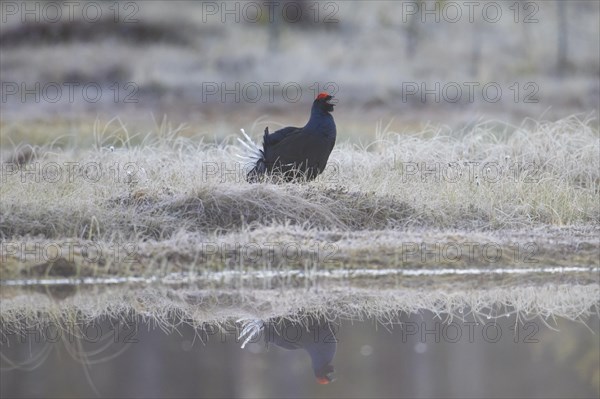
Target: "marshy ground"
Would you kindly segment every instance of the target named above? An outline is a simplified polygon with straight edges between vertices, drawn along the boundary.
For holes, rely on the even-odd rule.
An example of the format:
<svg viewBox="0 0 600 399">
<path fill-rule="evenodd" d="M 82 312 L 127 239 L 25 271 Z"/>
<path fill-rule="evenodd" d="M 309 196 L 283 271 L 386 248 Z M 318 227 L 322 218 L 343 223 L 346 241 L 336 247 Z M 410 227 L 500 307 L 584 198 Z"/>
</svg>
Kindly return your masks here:
<svg viewBox="0 0 600 399">
<path fill-rule="evenodd" d="M 457 314 L 459 307 L 483 316 L 509 311 L 576 317 L 596 310 L 598 294 L 598 235 L 600 231 L 598 132 L 588 121 L 572 117 L 555 122 L 526 122 L 519 126 L 479 125 L 459 131 L 441 127 L 405 134 L 380 129 L 369 146 L 340 143 L 333 152 L 327 171 L 314 182 L 297 184 L 247 183 L 244 176 L 248 166 L 235 160 L 234 154 L 241 150 L 232 137 L 219 144 L 200 144 L 163 125 L 151 134 L 136 138 L 115 120 L 115 126 L 99 126 L 92 136 L 94 147 L 22 146 L 3 153 L 2 216 L 2 316 L 7 320 L 20 314 L 51 314 L 59 303 L 94 314 L 132 307 L 159 314 L 173 308 L 189 313 L 192 320 L 222 322 L 235 317 L 275 317 L 300 309 L 357 317 L 370 316 L 385 318 L 395 313 L 420 309 Z"/>
</svg>

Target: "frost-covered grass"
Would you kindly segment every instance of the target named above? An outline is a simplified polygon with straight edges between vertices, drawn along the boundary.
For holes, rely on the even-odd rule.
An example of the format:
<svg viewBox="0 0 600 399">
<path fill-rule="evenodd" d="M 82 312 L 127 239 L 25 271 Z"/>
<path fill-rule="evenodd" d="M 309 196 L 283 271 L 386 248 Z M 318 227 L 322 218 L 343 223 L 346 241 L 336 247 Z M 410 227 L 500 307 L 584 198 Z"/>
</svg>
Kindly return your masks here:
<svg viewBox="0 0 600 399">
<path fill-rule="evenodd" d="M 419 228 L 483 230 L 524 229 L 540 226 L 597 225 L 600 221 L 600 207 L 598 200 L 600 181 L 599 134 L 586 122 L 573 117 L 556 122 L 523 124 L 520 128 L 500 128 L 495 124 L 481 124 L 463 131 L 451 131 L 442 127 L 433 127 L 419 132 L 400 134 L 380 129 L 377 140 L 365 146 L 338 143 L 333 152 L 326 172 L 315 181 L 303 184 L 247 184 L 244 178 L 247 165 L 236 160 L 234 153 L 241 151 L 233 137 L 222 144 L 201 143 L 178 137 L 176 131 L 159 131 L 144 138 L 139 146 L 129 146 L 125 133 L 105 137 L 98 131 L 95 148 L 35 148 L 32 161 L 20 167 L 13 162 L 19 157 L 4 150 L 3 154 L 2 217 L 0 228 L 3 239 L 30 234 L 52 239 L 70 237 L 104 240 L 116 238 L 128 240 L 166 239 L 182 231 L 223 234 L 253 226 L 300 225 L 305 229 L 350 231 Z M 22 146 L 14 152 L 29 150 Z"/>
<path fill-rule="evenodd" d="M 434 312 L 443 320 L 455 318 L 463 321 L 484 320 L 517 315 L 518 322 L 539 316 L 543 319 L 558 317 L 577 319 L 598 313 L 598 285 L 551 284 L 525 287 L 486 287 L 482 289 L 449 289 L 444 287 L 422 288 L 385 289 L 331 285 L 324 283 L 320 292 L 299 287 L 282 290 L 255 289 L 251 290 L 239 289 L 235 290 L 203 289 L 198 286 L 116 287 L 82 287 L 71 290 L 70 295 L 58 295 L 62 291 L 27 290 L 25 294 L 12 288 L 5 288 L 10 297 L 3 300 L 1 321 L 7 325 L 48 320 L 56 321 L 56 326 L 70 320 L 92 321 L 99 317 L 122 318 L 137 314 L 166 326 L 178 321 L 197 325 L 207 322 L 225 323 L 242 318 L 259 318 L 265 320 L 284 315 L 302 321 L 305 316 L 313 315 L 335 320 L 340 318 L 353 320 L 375 318 L 382 322 L 393 323 L 403 314 L 412 314 L 424 310 Z"/>
<path fill-rule="evenodd" d="M 374 317 L 422 308 L 439 311 L 460 300 L 465 308 L 478 309 L 502 303 L 519 312 L 576 317 L 597 306 L 600 205 L 598 198 L 600 183 L 599 134 L 590 121 L 573 117 L 553 122 L 526 121 L 520 126 L 505 126 L 494 123 L 481 124 L 459 131 L 433 126 L 422 131 L 397 133 L 377 125 L 376 140 L 367 146 L 338 142 L 327 171 L 314 182 L 286 184 L 248 184 L 244 178 L 245 164 L 237 162 L 234 153 L 241 151 L 233 136 L 218 145 L 188 138 L 163 125 L 147 136 L 138 137 L 121 126 L 97 126 L 94 147 L 55 146 L 3 148 L 0 231 L 2 252 L 1 280 L 20 278 L 167 276 L 172 273 L 194 276 L 218 271 L 279 270 L 282 276 L 246 284 L 211 284 L 181 291 L 172 288 L 169 295 L 197 295 L 201 302 L 218 304 L 201 318 L 215 320 L 246 315 L 276 316 L 303 309 L 321 312 L 332 308 L 340 314 Z M 416 278 L 346 279 L 310 278 L 310 270 L 526 267 L 590 267 L 585 273 L 496 277 L 420 279 Z M 61 312 L 65 305 L 88 314 L 119 309 L 95 294 L 92 308 L 84 293 L 62 292 L 60 302 L 27 301 L 17 288 L 3 286 L 2 317 L 16 317 L 14 311 L 34 311 L 37 305 Z M 158 314 L 164 312 L 162 301 L 142 299 L 159 288 L 150 283 L 144 290 L 124 290 L 123 308 Z M 289 269 L 308 273 L 299 279 L 284 277 Z M 174 312 L 182 311 L 184 300 L 166 306 Z M 492 288 L 499 288 L 499 298 L 492 298 Z M 255 138 L 264 126 L 254 126 Z"/>
</svg>

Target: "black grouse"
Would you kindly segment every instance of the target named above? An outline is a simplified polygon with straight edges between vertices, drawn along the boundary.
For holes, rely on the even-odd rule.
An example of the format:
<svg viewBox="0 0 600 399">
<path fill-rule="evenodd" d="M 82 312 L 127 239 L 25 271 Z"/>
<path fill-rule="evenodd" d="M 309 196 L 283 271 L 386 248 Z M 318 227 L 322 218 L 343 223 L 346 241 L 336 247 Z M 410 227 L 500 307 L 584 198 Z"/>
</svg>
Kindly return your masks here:
<svg viewBox="0 0 600 399">
<path fill-rule="evenodd" d="M 266 322 L 259 320 L 246 320 L 243 330 L 240 335 L 240 339 L 245 339 L 241 347 L 244 348 L 246 344 L 263 333 L 266 345 L 272 343 L 287 350 L 303 349 L 310 355 L 313 372 L 319 384 L 327 384 L 334 381 L 334 368 L 332 363 L 337 347 L 337 340 L 331 323 L 321 318 L 310 317 L 307 324 L 294 322 L 286 319 L 273 320 Z"/>
<path fill-rule="evenodd" d="M 258 182 L 266 175 L 282 178 L 283 181 L 313 180 L 325 169 L 330 154 L 335 144 L 336 138 L 336 127 L 332 114 L 335 105 L 330 102 L 334 97 L 324 92 L 319 94 L 312 104 L 310 119 L 304 127 L 285 127 L 269 135 L 268 126 L 264 132 L 262 149 L 255 145 L 242 129 L 247 142 L 240 140 L 245 147 L 252 151 L 253 166 L 246 176 L 249 182 Z"/>
</svg>

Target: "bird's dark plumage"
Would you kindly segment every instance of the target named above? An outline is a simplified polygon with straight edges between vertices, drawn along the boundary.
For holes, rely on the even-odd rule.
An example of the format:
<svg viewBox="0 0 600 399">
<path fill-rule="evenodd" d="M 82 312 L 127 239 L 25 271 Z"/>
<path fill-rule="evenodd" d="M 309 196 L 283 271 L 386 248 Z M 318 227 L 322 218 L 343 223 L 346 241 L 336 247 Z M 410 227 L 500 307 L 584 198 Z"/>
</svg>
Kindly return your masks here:
<svg viewBox="0 0 600 399">
<path fill-rule="evenodd" d="M 331 324 L 327 321 L 315 319 L 311 319 L 307 327 L 301 324 L 288 321 L 282 321 L 276 325 L 269 324 L 265 332 L 265 341 L 286 349 L 292 350 L 297 349 L 303 349 L 310 355 L 314 374 L 320 384 L 326 384 L 334 380 L 334 369 L 332 362 L 337 348 L 336 339 Z"/>
<path fill-rule="evenodd" d="M 266 345 L 272 344 L 290 350 L 303 349 L 310 355 L 313 371 L 318 383 L 327 384 L 334 380 L 334 368 L 332 363 L 337 347 L 337 342 L 332 323 L 322 318 L 316 317 L 310 317 L 303 323 L 294 322 L 288 319 L 281 318 L 264 322 L 259 319 L 246 319 L 241 334 L 239 338 L 244 340 L 242 348 L 253 339 L 259 337 L 263 332 Z"/>
<path fill-rule="evenodd" d="M 258 158 L 253 168 L 247 175 L 247 181 L 256 182 L 266 175 L 280 176 L 284 181 L 312 180 L 322 173 L 326 166 L 330 154 L 335 144 L 337 133 L 335 123 L 331 114 L 335 105 L 329 102 L 334 97 L 326 93 L 321 93 L 313 102 L 310 119 L 304 127 L 286 127 L 270 134 L 266 127 L 263 138 L 263 148 L 259 150 Z"/>
</svg>

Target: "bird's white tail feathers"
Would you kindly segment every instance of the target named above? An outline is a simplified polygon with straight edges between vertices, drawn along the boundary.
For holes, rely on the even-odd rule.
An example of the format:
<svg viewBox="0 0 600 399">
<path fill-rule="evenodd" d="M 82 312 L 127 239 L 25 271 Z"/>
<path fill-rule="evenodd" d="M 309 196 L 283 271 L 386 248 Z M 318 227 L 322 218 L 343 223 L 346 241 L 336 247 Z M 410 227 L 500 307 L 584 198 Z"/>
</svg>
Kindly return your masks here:
<svg viewBox="0 0 600 399">
<path fill-rule="evenodd" d="M 242 134 L 243 138 L 236 138 L 243 147 L 243 153 L 238 153 L 234 155 L 244 161 L 248 163 L 255 163 L 263 157 L 263 152 L 261 148 L 248 136 L 243 128 L 240 130 Z"/>
</svg>

